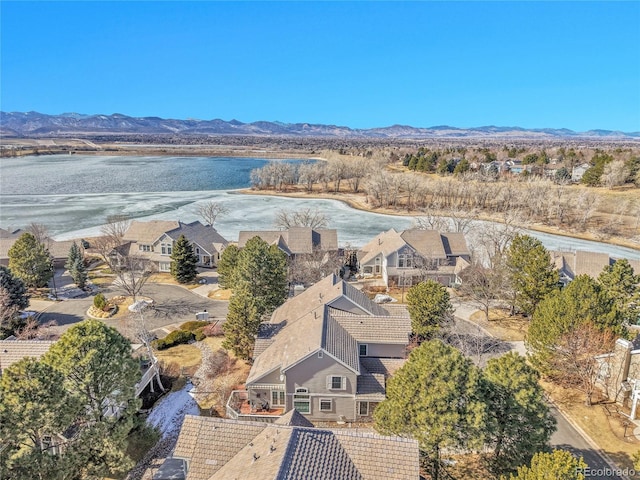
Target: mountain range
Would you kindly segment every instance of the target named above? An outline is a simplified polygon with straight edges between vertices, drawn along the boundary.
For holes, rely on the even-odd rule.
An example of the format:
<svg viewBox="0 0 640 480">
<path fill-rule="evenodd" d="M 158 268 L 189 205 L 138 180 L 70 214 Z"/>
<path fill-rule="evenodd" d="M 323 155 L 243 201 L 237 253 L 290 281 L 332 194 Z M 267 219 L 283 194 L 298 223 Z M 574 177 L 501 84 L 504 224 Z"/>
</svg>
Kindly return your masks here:
<svg viewBox="0 0 640 480">
<path fill-rule="evenodd" d="M 501 137 L 542 139 L 547 138 L 594 138 L 629 139 L 640 138 L 640 132 L 627 133 L 618 131 L 602 130 L 592 130 L 584 132 L 577 132 L 567 129 L 527 129 L 519 127 L 507 127 L 487 126 L 471 128 L 460 128 L 448 126 L 437 126 L 422 128 L 403 125 L 366 129 L 355 129 L 343 126 L 303 123 L 288 123 L 261 121 L 246 123 L 235 120 L 227 121 L 219 119 L 208 120 L 186 119 L 165 119 L 157 117 L 133 117 L 116 113 L 109 115 L 90 115 L 74 113 L 51 115 L 34 112 L 0 112 L 0 133 L 4 136 L 57 136 L 111 134 L 147 134 L 279 136 L 296 137 L 410 139 L 445 138 L 492 138 Z"/>
</svg>

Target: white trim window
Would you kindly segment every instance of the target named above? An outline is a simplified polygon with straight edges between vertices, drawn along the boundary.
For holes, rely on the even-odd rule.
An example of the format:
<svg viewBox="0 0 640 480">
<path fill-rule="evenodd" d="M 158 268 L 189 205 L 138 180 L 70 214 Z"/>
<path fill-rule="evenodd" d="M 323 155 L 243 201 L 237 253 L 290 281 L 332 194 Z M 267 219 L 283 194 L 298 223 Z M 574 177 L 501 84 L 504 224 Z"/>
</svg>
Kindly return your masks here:
<svg viewBox="0 0 640 480">
<path fill-rule="evenodd" d="M 359 356 L 364 357 L 368 356 L 368 345 L 366 344 L 359 344 Z"/>
<path fill-rule="evenodd" d="M 170 272 L 171 270 L 171 263 L 169 262 L 159 262 L 159 270 L 163 272 Z"/>
<path fill-rule="evenodd" d="M 322 398 L 319 401 L 319 410 L 322 412 L 331 412 L 333 409 L 333 403 L 332 399 Z"/>
<path fill-rule="evenodd" d="M 145 252 L 151 252 L 152 250 L 151 245 L 139 244 L 139 250 Z"/>
<path fill-rule="evenodd" d="M 326 388 L 329 390 L 346 390 L 346 377 L 342 376 L 328 375 L 326 381 Z"/>
<path fill-rule="evenodd" d="M 310 397 L 309 392 L 307 388 L 296 388 L 293 397 L 293 408 L 297 410 L 299 413 L 306 414 L 311 414 Z"/>
<path fill-rule="evenodd" d="M 411 268 L 414 266 L 413 255 L 414 254 L 399 254 L 398 257 L 398 268 Z"/>
<path fill-rule="evenodd" d="M 271 393 L 271 405 L 274 406 L 284 406 L 285 404 L 285 392 L 281 390 L 272 390 Z"/>
<path fill-rule="evenodd" d="M 172 249 L 173 245 L 171 243 L 167 244 L 163 243 L 161 245 L 161 254 L 164 255 L 171 255 L 172 253 Z"/>
<path fill-rule="evenodd" d="M 358 407 L 358 414 L 361 416 L 368 416 L 369 414 L 369 402 L 359 402 Z"/>
</svg>

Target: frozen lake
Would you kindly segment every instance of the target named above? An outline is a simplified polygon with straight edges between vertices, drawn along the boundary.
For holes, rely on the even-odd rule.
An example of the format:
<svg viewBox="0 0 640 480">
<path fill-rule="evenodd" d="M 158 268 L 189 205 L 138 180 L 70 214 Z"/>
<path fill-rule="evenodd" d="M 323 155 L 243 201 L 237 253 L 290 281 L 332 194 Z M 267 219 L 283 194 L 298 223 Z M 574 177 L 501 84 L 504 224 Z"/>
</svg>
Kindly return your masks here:
<svg viewBox="0 0 640 480">
<path fill-rule="evenodd" d="M 0 227 L 5 228 L 24 228 L 32 222 L 46 224 L 58 239 L 86 237 L 98 234 L 108 215 L 123 213 L 140 220 L 160 219 L 189 221 L 198 220 L 197 209 L 200 203 L 211 200 L 224 204 L 231 211 L 216 222 L 216 228 L 226 239 L 236 240 L 240 230 L 272 229 L 276 213 L 281 209 L 317 208 L 330 218 L 330 228 L 337 228 L 340 245 L 360 246 L 383 230 L 409 228 L 413 222 L 413 217 L 385 215 L 358 211 L 339 201 L 319 199 L 303 199 L 239 194 L 237 190 L 249 186 L 250 171 L 266 164 L 269 160 L 259 159 L 189 157 L 102 157 L 74 155 L 70 156 L 26 157 L 15 159 L 0 159 Z M 535 232 L 529 232 L 550 249 L 574 249 L 606 252 L 613 256 L 640 259 L 640 251 L 606 244 Z"/>
</svg>

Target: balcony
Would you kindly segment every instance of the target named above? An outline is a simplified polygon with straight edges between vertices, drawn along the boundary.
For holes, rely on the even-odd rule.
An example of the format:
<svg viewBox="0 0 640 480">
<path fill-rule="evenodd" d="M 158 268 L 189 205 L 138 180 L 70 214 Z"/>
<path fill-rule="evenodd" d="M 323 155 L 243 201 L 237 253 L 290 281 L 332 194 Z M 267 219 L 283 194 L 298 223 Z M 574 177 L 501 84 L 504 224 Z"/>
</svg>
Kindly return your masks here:
<svg viewBox="0 0 640 480">
<path fill-rule="evenodd" d="M 245 390 L 233 390 L 227 403 L 226 408 L 227 417 L 232 419 L 258 421 L 272 423 L 284 414 L 284 408 L 272 408 L 268 405 L 264 406 L 258 404 L 249 399 L 249 393 Z"/>
</svg>

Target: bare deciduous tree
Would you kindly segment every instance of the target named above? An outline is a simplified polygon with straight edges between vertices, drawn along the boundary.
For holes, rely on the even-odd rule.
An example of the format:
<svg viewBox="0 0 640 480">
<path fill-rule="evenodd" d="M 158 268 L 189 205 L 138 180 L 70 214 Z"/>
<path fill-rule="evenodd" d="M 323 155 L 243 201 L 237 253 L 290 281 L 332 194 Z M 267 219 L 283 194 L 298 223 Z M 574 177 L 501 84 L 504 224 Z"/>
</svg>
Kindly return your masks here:
<svg viewBox="0 0 640 480">
<path fill-rule="evenodd" d="M 198 215 L 205 221 L 205 223 L 212 227 L 220 215 L 224 215 L 229 213 L 229 209 L 225 206 L 219 202 L 211 201 L 211 200 L 197 206 L 197 211 Z"/>
<path fill-rule="evenodd" d="M 49 229 L 46 225 L 32 222 L 26 230 L 30 233 L 36 238 L 37 242 L 45 246 L 49 250 L 51 241 Z"/>
<path fill-rule="evenodd" d="M 611 189 L 617 186 L 623 185 L 627 180 L 629 178 L 630 172 L 623 160 L 614 160 L 604 166 L 604 170 L 601 179 L 603 185 Z"/>
<path fill-rule="evenodd" d="M 275 217 L 274 224 L 275 227 L 281 230 L 286 230 L 292 227 L 309 227 L 315 229 L 327 227 L 329 219 L 325 214 L 318 209 L 305 208 L 298 210 L 288 210 L 282 209 L 277 212 Z"/>
<path fill-rule="evenodd" d="M 314 246 L 312 254 L 299 254 L 289 263 L 289 278 L 291 283 L 296 283 L 308 285 L 317 282 L 326 276 L 332 273 L 336 273 L 342 267 L 342 263 L 337 251 L 324 251 L 318 246 Z"/>
<path fill-rule="evenodd" d="M 506 281 L 506 272 L 504 268 L 499 265 L 488 267 L 484 266 L 479 263 L 474 263 L 459 274 L 462 283 L 458 288 L 459 293 L 466 299 L 479 307 L 485 315 L 485 320 L 489 321 L 489 312 L 490 308 L 501 295 L 505 287 Z"/>
</svg>

